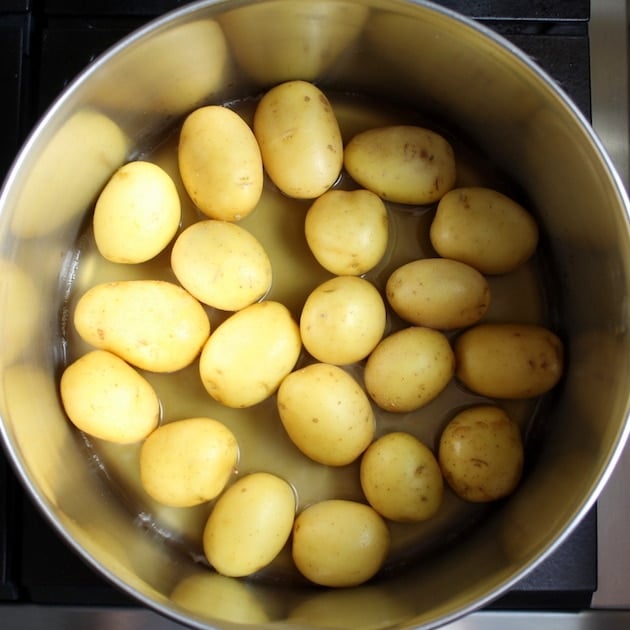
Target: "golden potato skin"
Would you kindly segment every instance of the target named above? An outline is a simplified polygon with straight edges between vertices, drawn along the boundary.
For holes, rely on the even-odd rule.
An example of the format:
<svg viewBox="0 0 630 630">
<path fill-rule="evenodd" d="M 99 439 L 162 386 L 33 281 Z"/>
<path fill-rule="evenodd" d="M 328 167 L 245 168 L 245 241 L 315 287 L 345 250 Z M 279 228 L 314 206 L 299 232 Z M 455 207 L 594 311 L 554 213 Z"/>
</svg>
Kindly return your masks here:
<svg viewBox="0 0 630 630">
<path fill-rule="evenodd" d="M 371 444 L 362 456 L 360 466 L 360 480 L 362 489 L 370 505 L 385 518 L 399 522 L 418 522 L 426 520 L 435 515 L 441 506 L 443 493 L 443 479 L 441 470 L 436 458 L 431 450 L 414 436 L 408 433 L 398 431 L 383 435 Z"/>
<path fill-rule="evenodd" d="M 364 381 L 368 394 L 380 408 L 390 412 L 405 413 L 421 408 L 440 394 L 453 377 L 455 366 L 455 358 L 449 342 L 445 335 L 439 331 L 424 327 L 408 327 L 392 334 L 381 341 L 368 358 L 364 372 Z"/>
<path fill-rule="evenodd" d="M 351 191 L 339 190 L 329 190 L 315 200 L 308 210 L 305 220 L 305 234 L 310 250 L 321 265 L 333 274 L 358 276 L 367 272 L 377 265 L 383 257 L 388 245 L 389 223 L 387 210 L 382 200 L 371 191 L 360 189 Z"/>
<path fill-rule="evenodd" d="M 538 227 L 532 215 L 512 199 L 497 191 L 481 187 L 462 187 L 450 191 L 441 199 L 430 228 L 430 239 L 433 246 L 440 256 L 457 260 L 468 264 L 485 274 L 503 274 L 514 270 L 525 262 L 533 255 L 538 243 Z"/>
<path fill-rule="evenodd" d="M 277 404 L 281 421 L 290 439 L 307 456 L 317 462 L 331 466 L 344 466 L 356 460 L 372 441 L 375 429 L 375 419 L 368 397 L 355 379 L 340 367 L 322 363 L 314 363 L 291 373 L 283 381 L 278 389 Z"/>
<path fill-rule="evenodd" d="M 489 405 L 480 405 L 460 411 L 447 425 L 440 438 L 438 456 L 441 468 L 447 483 L 460 498 L 472 502 L 486 502 L 498 500 L 510 494 L 517 486 L 522 474 L 523 460 L 523 445 L 519 427 L 500 407 Z"/>
<path fill-rule="evenodd" d="M 299 572 L 315 584 L 332 587 L 345 587 L 358 585 L 373 577 L 381 568 L 389 551 L 390 539 L 389 529 L 380 515 L 368 505 L 348 500 L 333 499 L 319 502 L 308 507 L 297 516 L 293 529 L 292 555 Z"/>
<path fill-rule="evenodd" d="M 159 427 L 147 437 L 142 445 L 140 453 L 140 477 L 143 488 L 154 500 L 167 506 L 180 507 L 191 507 L 213 499 L 221 493 L 235 469 L 239 455 L 238 443 L 232 432 L 221 421 L 204 417 L 196 417 L 174 421 Z"/>
<path fill-rule="evenodd" d="M 474 326 L 463 333 L 454 341 L 454 350 L 457 364 L 456 377 L 473 392 L 493 398 L 504 399 L 521 399 L 539 396 L 551 390 L 559 381 L 563 372 L 563 345 L 559 337 L 545 327 L 526 324 L 487 323 Z"/>
<path fill-rule="evenodd" d="M 263 169 L 259 146 L 249 126 L 237 113 L 226 107 L 217 105 L 208 105 L 193 111 L 185 120 L 180 133 L 178 156 L 179 171 L 185 188 L 195 205 L 209 218 L 230 221 L 238 221 L 252 212 L 261 198 L 263 183 Z"/>
<path fill-rule="evenodd" d="M 341 132 L 332 106 L 321 90 L 313 84 L 302 80 L 295 80 L 282 83 L 268 90 L 261 99 L 255 111 L 253 122 L 254 133 L 259 144 L 265 170 L 278 189 L 290 197 L 305 199 L 314 199 L 329 189 L 339 177 L 343 162 L 343 146 Z"/>
<path fill-rule="evenodd" d="M 484 276 L 472 267 L 458 261 L 440 258 L 428 258 L 410 262 L 396 269 L 389 277 L 386 284 L 386 296 L 390 305 L 401 318 L 414 325 L 449 330 L 469 326 L 476 323 L 485 315 L 491 300 L 490 288 Z"/>
<path fill-rule="evenodd" d="M 210 564 L 223 576 L 240 577 L 252 574 L 268 565 L 280 552 L 290 536 L 294 521 L 296 506 L 295 494 L 291 486 L 283 479 L 267 472 L 255 472 L 240 478 L 221 495 L 215 504 L 204 528 L 203 545 L 205 555 Z"/>
<path fill-rule="evenodd" d="M 127 363 L 112 353 L 101 350 L 95 350 L 87 353 L 66 367 L 60 380 L 60 392 L 64 408 L 69 418 L 75 426 L 89 435 L 101 439 L 124 444 L 133 443 L 145 438 L 157 427 L 160 416 L 160 402 L 155 391 L 148 381 Z"/>
<path fill-rule="evenodd" d="M 93 226 L 96 245 L 101 255 L 106 259 L 115 263 L 134 264 L 145 262 L 157 256 L 169 243 L 175 235 L 181 220 L 181 204 L 175 184 L 169 175 L 160 167 L 149 162 L 139 160 L 124 165 L 113 174 L 98 197 L 93 216 Z"/>
<path fill-rule="evenodd" d="M 431 130 L 415 126 L 401 125 L 375 128 L 362 132 L 353 137 L 346 146 L 344 152 L 344 166 L 352 178 L 361 186 L 375 193 L 385 200 L 403 204 L 430 204 L 438 200 L 455 185 L 456 169 L 453 149 L 445 138 Z"/>
</svg>

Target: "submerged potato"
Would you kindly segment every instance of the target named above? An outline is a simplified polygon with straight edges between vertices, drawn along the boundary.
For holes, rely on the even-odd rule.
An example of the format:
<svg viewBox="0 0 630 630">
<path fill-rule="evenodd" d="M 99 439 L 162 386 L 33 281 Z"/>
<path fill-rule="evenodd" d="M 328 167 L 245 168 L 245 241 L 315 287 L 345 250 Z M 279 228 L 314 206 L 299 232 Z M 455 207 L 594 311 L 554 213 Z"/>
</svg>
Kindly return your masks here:
<svg viewBox="0 0 630 630">
<path fill-rule="evenodd" d="M 501 408 L 490 405 L 480 405 L 460 411 L 448 424 L 440 437 L 438 457 L 445 478 L 452 489 L 459 497 L 472 502 L 485 502 L 497 500 L 510 494 L 516 487 L 521 477 L 524 457 L 522 440 L 519 427 Z"/>
<path fill-rule="evenodd" d="M 63 406 L 69 418 L 77 428 L 96 438 L 124 444 L 136 442 L 147 437 L 157 426 L 160 415 L 160 402 L 155 391 L 148 381 L 122 359 L 107 351 L 97 350 L 87 353 L 66 367 L 60 380 L 60 392 Z"/>
<path fill-rule="evenodd" d="M 96 285 L 81 296 L 74 311 L 74 324 L 79 335 L 87 343 L 99 349 L 108 350 L 135 366 L 152 372 L 170 372 L 182 369 L 194 361 L 208 337 L 210 330 L 210 323 L 207 315 L 201 304 L 181 287 L 170 282 L 154 280 L 134 280 L 110 282 Z"/>
<path fill-rule="evenodd" d="M 226 426 L 217 420 L 204 417 L 196 417 L 175 421 L 161 426 L 148 436 L 142 445 L 140 453 L 140 477 L 143 488 L 154 500 L 165 505 L 176 507 L 191 507 L 213 499 L 221 493 L 233 472 L 238 461 L 239 451 L 236 438 Z"/>
<path fill-rule="evenodd" d="M 535 220 L 523 207 L 508 197 L 494 190 L 481 187 L 467 187 L 452 190 L 441 199 L 435 216 L 430 228 L 430 239 L 433 246 L 440 256 L 461 261 L 470 265 L 485 274 L 502 274 L 513 270 L 530 258 L 536 249 L 538 241 L 538 229 Z"/>
<path fill-rule="evenodd" d="M 114 173 L 98 197 L 93 216 L 93 226 L 96 245 L 102 256 L 108 260 L 118 263 L 139 263 L 147 261 L 158 255 L 168 244 L 174 236 L 179 226 L 181 218 L 181 204 L 176 187 L 172 179 L 161 167 L 146 161 L 134 161 L 123 166 Z"/>
<path fill-rule="evenodd" d="M 201 302 L 221 310 L 236 311 L 255 302 L 266 294 L 271 286 L 272 278 L 271 262 L 260 242 L 248 231 L 238 225 L 223 221 L 208 220 L 195 223 L 184 230 L 176 239 L 171 256 L 172 270 L 182 286 Z"/>
<path fill-rule="evenodd" d="M 559 380 L 563 371 L 563 346 L 561 340 L 549 330 L 541 326 L 521 324 L 480 324 L 466 331 L 455 340 L 454 349 L 457 364 L 456 377 L 473 392 L 493 398 L 510 399 L 529 398 L 539 396 L 553 388 Z"/>
<path fill-rule="evenodd" d="M 394 311 L 404 320 L 417 326 L 425 326 L 445 330 L 469 326 L 480 320 L 486 312 L 490 303 L 490 288 L 484 276 L 472 267 L 457 261 L 439 258 L 428 258 L 410 262 L 396 269 L 388 279 L 386 286 L 386 296 Z"/>
<path fill-rule="evenodd" d="M 311 199 L 319 196 L 329 189 L 339 177 L 343 162 L 343 147 L 340 129 L 331 104 L 321 90 L 311 83 L 299 79 L 282 83 L 267 91 L 256 108 L 253 123 L 254 132 L 259 144 L 265 170 L 275 185 L 285 194 L 293 198 Z"/>
<path fill-rule="evenodd" d="M 344 157 L 344 165 L 350 175 L 357 183 L 386 200 L 404 204 L 429 204 L 438 200 L 454 186 L 456 171 L 453 149 L 446 139 L 431 130 L 420 127 L 400 125 L 375 128 L 359 133 L 345 146 Z"/>
<path fill-rule="evenodd" d="M 362 456 L 360 467 L 360 480 L 362 489 L 370 505 L 385 518 L 400 522 L 417 522 L 427 520 L 436 514 L 442 502 L 443 488 L 443 478 L 437 459 L 428 447 L 411 434 L 397 431 L 384 435 L 371 444 Z"/>
<path fill-rule="evenodd" d="M 203 550 L 208 561 L 221 575 L 239 577 L 252 574 L 270 564 L 283 548 L 291 533 L 295 517 L 296 501 L 293 489 L 284 479 L 266 472 L 256 472 L 239 479 L 220 496 L 210 514 L 203 532 Z"/>
<path fill-rule="evenodd" d="M 330 190 L 315 200 L 308 210 L 305 221 L 305 234 L 310 250 L 321 265 L 335 275 L 362 275 L 378 264 L 387 250 L 389 229 L 387 210 L 382 200 L 375 194 L 367 190 Z"/>
<path fill-rule="evenodd" d="M 186 190 L 194 203 L 209 218 L 230 221 L 238 221 L 252 212 L 260 199 L 263 183 L 263 167 L 259 148 L 252 131 L 245 121 L 234 111 L 224 106 L 210 105 L 199 108 L 188 115 L 181 129 L 178 153 L 179 170 Z"/>
<path fill-rule="evenodd" d="M 245 408 L 263 401 L 274 393 L 282 380 L 295 366 L 301 350 L 301 341 L 298 326 L 285 306 L 275 301 L 264 301 L 247 307 L 230 316 L 210 336 L 201 353 L 199 364 L 199 371 L 203 385 L 210 396 L 228 407 Z"/>
<path fill-rule="evenodd" d="M 300 319 L 300 330 L 304 346 L 309 353 L 319 361 L 340 365 L 349 364 L 365 358 L 382 338 L 386 323 L 386 307 L 378 290 L 367 280 L 353 276 L 338 276 L 322 283 L 311 292 L 304 303 Z"/>
<path fill-rule="evenodd" d="M 364 373 L 365 386 L 369 395 L 380 408 L 392 412 L 405 413 L 419 408 L 429 403 L 442 392 L 453 376 L 455 368 L 455 358 L 449 342 L 444 333 L 425 327 L 410 327 L 394 333 L 382 340 L 368 358 Z"/>
<path fill-rule="evenodd" d="M 375 428 L 374 414 L 368 398 L 355 379 L 340 367 L 322 363 L 315 363 L 290 373 L 283 381 L 278 389 L 277 404 L 281 421 L 288 435 L 297 448 L 314 461 L 331 466 L 343 466 L 357 459 L 373 439 Z"/>
<path fill-rule="evenodd" d="M 348 500 L 333 499 L 319 502 L 311 505 L 297 516 L 293 529 L 292 554 L 295 563 L 301 574 L 315 584 L 332 587 L 344 587 L 355 586 L 368 580 L 378 572 L 384 563 L 390 546 L 390 535 L 387 525 L 379 514 L 368 505 Z"/>
</svg>

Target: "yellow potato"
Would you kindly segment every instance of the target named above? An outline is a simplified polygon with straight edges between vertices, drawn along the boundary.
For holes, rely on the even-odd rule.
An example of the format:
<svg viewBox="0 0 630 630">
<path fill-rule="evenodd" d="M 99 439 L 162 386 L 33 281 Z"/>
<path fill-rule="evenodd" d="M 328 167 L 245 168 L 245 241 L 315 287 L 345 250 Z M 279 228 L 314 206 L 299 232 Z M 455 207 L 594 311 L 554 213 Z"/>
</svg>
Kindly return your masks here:
<svg viewBox="0 0 630 630">
<path fill-rule="evenodd" d="M 157 165 L 144 161 L 135 161 L 124 165 L 113 174 L 97 199 L 93 217 L 94 238 L 99 251 L 105 259 L 118 263 L 139 263 L 147 261 L 158 255 L 168 244 L 174 236 L 179 226 L 181 218 L 181 205 L 176 187 L 169 174 Z"/>
<path fill-rule="evenodd" d="M 77 332 L 84 341 L 98 349 L 109 350 L 135 366 L 152 372 L 171 372 L 181 369 L 194 361 L 208 337 L 210 330 L 210 322 L 201 304 L 180 286 L 164 281 L 150 280 L 113 281 L 96 285 L 81 296 L 75 308 L 74 321 Z"/>
<path fill-rule="evenodd" d="M 343 162 L 343 147 L 340 129 L 332 107 L 327 98 L 314 84 L 299 79 L 279 84 L 264 94 L 256 109 L 253 122 L 253 129 L 259 144 L 265 170 L 275 185 L 285 194 L 293 198 L 311 199 L 319 196 L 329 189 L 339 177 Z"/>
<path fill-rule="evenodd" d="M 386 322 L 386 307 L 378 290 L 367 280 L 353 276 L 338 276 L 322 283 L 311 292 L 304 303 L 300 318 L 300 330 L 304 346 L 309 353 L 319 361 L 340 365 L 346 365 L 363 359 L 373 350 L 384 334 Z"/>
<path fill-rule="evenodd" d="M 400 522 L 417 522 L 426 520 L 435 515 L 441 506 L 443 493 L 443 479 L 439 464 L 431 450 L 414 436 L 403 432 L 393 432 L 384 435 L 371 444 L 362 456 L 360 467 L 360 478 L 362 490 L 371 506 L 385 518 Z"/>
<path fill-rule="evenodd" d="M 439 258 L 428 258 L 414 261 L 401 266 L 392 273 L 386 284 L 386 296 L 394 311 L 404 320 L 417 326 L 425 326 L 445 330 L 469 326 L 479 321 L 487 311 L 490 303 L 490 289 L 486 278 L 472 267 L 457 261 Z"/>
<path fill-rule="evenodd" d="M 403 125 L 375 128 L 362 132 L 353 137 L 344 149 L 344 166 L 352 178 L 360 185 L 389 201 L 405 204 L 428 204 L 439 200 L 455 183 L 456 170 L 453 149 L 446 139 L 431 130 L 420 127 Z"/>
<path fill-rule="evenodd" d="M 387 411 L 403 413 L 415 410 L 427 404 L 437 397 L 452 379 L 455 369 L 455 358 L 449 342 L 444 333 L 425 327 L 410 327 L 394 333 L 382 340 L 368 358 L 364 373 L 365 385 L 369 395 L 379 407 Z"/>
<path fill-rule="evenodd" d="M 558 383 L 563 371 L 563 344 L 555 334 L 542 326 L 521 324 L 480 324 L 462 333 L 455 341 L 454 348 L 457 364 L 456 377 L 473 392 L 493 398 L 508 399 L 516 399 L 536 397 L 552 389 Z"/>
<path fill-rule="evenodd" d="M 436 214 L 430 228 L 430 239 L 433 246 L 440 256 L 461 261 L 470 265 L 485 274 L 502 274 L 513 270 L 529 259 L 536 249 L 538 241 L 538 229 L 535 220 L 523 207 L 508 197 L 491 189 L 479 187 L 467 187 L 452 190 L 440 200 Z"/>
<path fill-rule="evenodd" d="M 230 221 L 238 221 L 252 212 L 256 206 L 262 193 L 263 177 L 262 162 L 259 148 L 252 131 L 245 121 L 235 112 L 226 107 L 215 105 L 209 105 L 198 109 L 189 114 L 181 129 L 178 153 L 179 170 L 186 190 L 194 203 L 209 218 Z"/>
<path fill-rule="evenodd" d="M 374 576 L 383 565 L 388 553 L 390 544 L 390 535 L 387 525 L 379 514 L 368 505 L 348 500 L 333 499 L 321 501 L 308 507 L 296 517 L 293 532 L 292 555 L 298 570 L 309 580 L 316 584 L 332 587 L 346 587 L 359 585 Z"/>
<path fill-rule="evenodd" d="M 314 201 L 307 213 L 305 221 L 305 233 L 308 245 L 318 262 L 327 270 L 337 275 L 362 275 L 378 264 L 385 253 L 388 243 L 388 217 L 385 205 L 378 196 L 368 190 L 329 190 Z"/>
<path fill-rule="evenodd" d="M 272 281 L 272 266 L 266 252 L 258 240 L 248 231 L 236 224 L 223 221 L 208 220 L 195 223 L 184 230 L 176 239 L 171 255 L 171 268 L 182 286 L 201 302 L 221 310 L 236 311 L 257 301 L 268 292 Z"/>
<path fill-rule="evenodd" d="M 440 437 L 438 457 L 445 479 L 456 494 L 463 499 L 473 502 L 487 502 L 502 498 L 510 494 L 516 487 L 521 477 L 524 457 L 522 440 L 519 427 L 501 408 L 490 405 L 479 405 L 460 411 L 448 424 Z"/>
<path fill-rule="evenodd" d="M 357 459 L 373 439 L 375 428 L 374 414 L 368 398 L 355 379 L 340 367 L 322 363 L 315 363 L 290 373 L 283 381 L 278 389 L 277 402 L 280 419 L 288 435 L 297 448 L 314 461 L 331 466 L 343 466 Z"/>
<path fill-rule="evenodd" d="M 252 574 L 267 566 L 280 553 L 290 536 L 295 518 L 296 500 L 293 488 L 283 479 L 267 472 L 256 472 L 248 475 L 238 480 L 219 497 L 209 517 L 203 533 L 203 549 L 208 562 L 223 576 L 240 577 Z"/>
<path fill-rule="evenodd" d="M 69 418 L 77 428 L 96 438 L 124 444 L 136 442 L 146 437 L 157 427 L 160 416 L 160 402 L 155 391 L 148 381 L 122 359 L 107 351 L 95 350 L 84 355 L 66 367 L 60 380 L 60 392 L 63 406 Z"/>
<path fill-rule="evenodd" d="M 239 451 L 236 438 L 226 426 L 217 420 L 204 417 L 194 417 L 171 422 L 161 426 L 148 436 L 142 445 L 140 452 L 140 476 L 143 489 L 156 501 L 167 506 L 180 507 L 191 507 L 214 499 L 221 493 L 234 472 L 239 456 Z"/>
<path fill-rule="evenodd" d="M 248 407 L 263 401 L 274 393 L 282 380 L 294 367 L 301 351 L 301 342 L 298 326 L 285 306 L 275 301 L 264 301 L 247 307 L 232 315 L 219 326 L 209 338 L 201 353 L 199 367 L 202 383 L 212 398 L 229 407 L 240 408 Z"/>
</svg>

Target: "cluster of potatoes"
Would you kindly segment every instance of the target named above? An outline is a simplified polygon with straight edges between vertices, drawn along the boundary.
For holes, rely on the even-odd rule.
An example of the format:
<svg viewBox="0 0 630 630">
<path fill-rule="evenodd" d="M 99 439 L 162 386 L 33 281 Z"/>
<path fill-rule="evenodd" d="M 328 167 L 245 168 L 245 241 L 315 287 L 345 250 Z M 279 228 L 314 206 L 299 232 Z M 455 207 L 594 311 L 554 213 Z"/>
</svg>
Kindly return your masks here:
<svg viewBox="0 0 630 630">
<path fill-rule="evenodd" d="M 369 579 L 382 567 L 391 544 L 387 521 L 414 522 L 432 518 L 441 507 L 444 479 L 463 500 L 478 502 L 496 500 L 512 492 L 521 477 L 524 450 L 519 427 L 498 404 L 478 405 L 458 412 L 442 433 L 437 454 L 414 436 L 397 430 L 375 439 L 375 407 L 393 413 L 413 412 L 437 397 L 454 377 L 472 392 L 494 399 L 529 398 L 541 395 L 556 385 L 562 373 L 562 343 L 551 331 L 536 325 L 479 323 L 491 302 L 486 275 L 507 273 L 525 262 L 537 248 L 538 230 L 530 214 L 508 197 L 487 188 L 455 188 L 455 157 L 445 137 L 418 126 L 386 126 L 359 133 L 344 146 L 333 109 L 325 95 L 312 83 L 293 80 L 270 89 L 258 103 L 251 128 L 234 110 L 216 105 L 201 107 L 186 117 L 179 135 L 178 160 L 182 183 L 204 218 L 179 232 L 181 209 L 176 187 L 165 171 L 148 161 L 128 162 L 113 175 L 96 202 L 93 220 L 95 242 L 104 259 L 125 265 L 149 261 L 172 243 L 171 266 L 176 281 L 132 280 L 97 284 L 79 297 L 73 321 L 80 338 L 94 348 L 66 367 L 60 381 L 61 396 L 68 418 L 87 435 L 120 443 L 140 442 L 140 477 L 147 494 L 167 506 L 188 507 L 215 500 L 202 537 L 208 563 L 224 576 L 247 576 L 270 564 L 290 540 L 295 567 L 311 582 L 332 587 L 356 585 Z M 240 455 L 236 437 L 218 418 L 194 417 L 161 424 L 160 400 L 140 371 L 172 373 L 198 360 L 200 380 L 211 398 L 230 408 L 246 408 L 276 396 L 278 417 L 292 442 L 309 458 L 326 466 L 344 466 L 360 460 L 360 481 L 366 502 L 331 498 L 300 509 L 292 482 L 262 470 L 234 479 Z M 305 300 L 298 322 L 282 303 L 265 298 L 272 284 L 272 266 L 263 246 L 237 222 L 255 210 L 262 192 L 265 173 L 284 196 L 312 200 L 305 222 L 305 237 L 316 260 L 334 276 L 316 287 Z M 413 261 L 396 269 L 388 278 L 384 295 L 363 276 L 381 262 L 388 245 L 388 203 L 437 206 L 429 237 L 439 257 Z M 407 326 L 386 335 L 388 311 L 396 314 Z M 230 313 L 212 332 L 207 307 Z M 357 185 L 345 191 L 334 187 L 343 169 Z M 362 382 L 347 366 L 362 364 Z M 310 358 L 303 367 L 296 367 L 305 350 Z M 452 341 L 446 333 L 461 330 Z"/>
</svg>

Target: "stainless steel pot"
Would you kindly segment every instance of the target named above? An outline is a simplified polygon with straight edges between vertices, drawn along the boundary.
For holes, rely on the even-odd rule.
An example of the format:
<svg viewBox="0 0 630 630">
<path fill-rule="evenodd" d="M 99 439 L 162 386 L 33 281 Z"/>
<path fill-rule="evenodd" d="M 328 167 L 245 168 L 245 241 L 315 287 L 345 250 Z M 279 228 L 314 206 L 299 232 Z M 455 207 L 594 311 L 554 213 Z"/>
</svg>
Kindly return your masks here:
<svg viewBox="0 0 630 630">
<path fill-rule="evenodd" d="M 124 40 L 88 68 L 53 105 L 25 144 L 6 180 L 0 201 L 0 237 L 1 433 L 7 452 L 24 485 L 50 522 L 75 551 L 111 581 L 149 607 L 191 626 L 237 628 L 248 622 L 264 627 L 284 620 L 286 627 L 386 628 L 435 627 L 484 605 L 506 590 L 558 546 L 594 503 L 617 459 L 626 439 L 630 383 L 630 347 L 627 297 L 630 292 L 629 204 L 608 157 L 580 113 L 541 70 L 510 44 L 480 26 L 430 4 L 398 0 L 229 0 L 193 4 L 166 16 Z M 558 281 L 554 298 L 567 347 L 567 375 L 547 411 L 547 426 L 533 465 L 516 494 L 464 537 L 428 560 L 360 588 L 331 591 L 248 581 L 212 582 L 207 570 L 134 520 L 68 423 L 59 404 L 57 383 L 64 354 L 64 297 L 75 262 L 75 241 L 95 196 L 116 167 L 156 142 L 170 125 L 199 104 L 257 94 L 270 85 L 292 77 L 313 80 L 330 89 L 387 97 L 453 123 L 502 168 L 534 201 Z M 184 579 L 189 585 L 186 596 L 173 596 Z"/>
</svg>

